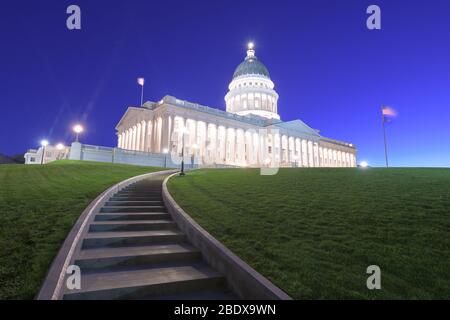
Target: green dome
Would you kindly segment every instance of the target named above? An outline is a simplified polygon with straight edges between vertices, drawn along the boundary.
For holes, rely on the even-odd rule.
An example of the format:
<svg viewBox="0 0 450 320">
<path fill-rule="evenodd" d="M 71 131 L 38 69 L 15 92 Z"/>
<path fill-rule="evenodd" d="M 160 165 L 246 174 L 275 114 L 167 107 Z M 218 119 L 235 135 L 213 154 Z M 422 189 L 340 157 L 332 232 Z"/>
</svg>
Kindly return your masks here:
<svg viewBox="0 0 450 320">
<path fill-rule="evenodd" d="M 235 71 L 233 75 L 233 79 L 243 75 L 250 75 L 255 74 L 264 76 L 268 78 L 270 78 L 269 72 L 268 71 L 264 64 L 259 61 L 256 57 L 257 56 L 247 56 L 245 60 L 241 63 L 238 66 Z"/>
</svg>

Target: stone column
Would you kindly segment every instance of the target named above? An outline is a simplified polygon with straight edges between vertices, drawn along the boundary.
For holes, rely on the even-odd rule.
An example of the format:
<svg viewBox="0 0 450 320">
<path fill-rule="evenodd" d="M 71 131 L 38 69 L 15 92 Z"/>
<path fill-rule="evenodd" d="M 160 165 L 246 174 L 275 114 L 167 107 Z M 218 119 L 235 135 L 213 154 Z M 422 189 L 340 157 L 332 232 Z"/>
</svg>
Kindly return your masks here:
<svg viewBox="0 0 450 320">
<path fill-rule="evenodd" d="M 134 125 L 131 129 L 131 148 L 129 149 L 134 150 L 135 150 L 135 133 L 136 129 L 135 131 L 136 127 Z"/>
<path fill-rule="evenodd" d="M 134 129 L 130 128 L 128 130 L 129 139 L 129 143 L 128 150 L 132 150 L 133 133 L 133 130 Z"/>
<path fill-rule="evenodd" d="M 147 152 L 151 152 L 152 144 L 151 145 L 152 137 L 152 120 L 148 120 L 147 122 L 146 120 L 146 132 L 145 145 L 145 149 Z"/>
<path fill-rule="evenodd" d="M 141 129 L 140 140 L 140 145 L 139 147 L 142 152 L 146 151 L 145 150 L 145 143 L 146 127 L 146 123 L 143 121 L 141 121 L 140 124 Z"/>
<path fill-rule="evenodd" d="M 136 149 L 137 151 L 141 151 L 140 147 L 141 143 L 141 123 L 139 123 L 137 124 L 136 135 Z"/>
<path fill-rule="evenodd" d="M 161 117 L 157 117 L 156 121 L 155 130 L 155 152 L 157 153 L 161 153 L 162 135 L 162 123 L 163 121 Z"/>
<path fill-rule="evenodd" d="M 169 142 L 169 136 L 168 138 L 169 132 L 169 119 L 167 115 L 162 116 L 161 127 L 160 131 L 161 133 L 160 153 L 164 152 L 164 149 L 169 149 L 168 140 Z"/>
</svg>

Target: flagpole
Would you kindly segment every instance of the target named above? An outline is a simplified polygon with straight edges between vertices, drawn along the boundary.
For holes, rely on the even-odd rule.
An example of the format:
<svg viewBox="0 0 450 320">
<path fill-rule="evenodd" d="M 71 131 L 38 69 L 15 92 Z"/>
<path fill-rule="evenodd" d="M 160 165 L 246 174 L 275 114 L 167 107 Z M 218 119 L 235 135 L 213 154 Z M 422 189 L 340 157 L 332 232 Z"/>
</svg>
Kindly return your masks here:
<svg viewBox="0 0 450 320">
<path fill-rule="evenodd" d="M 384 144 L 385 158 L 386 168 L 390 167 L 389 166 L 388 160 L 387 147 L 387 143 L 385 127 L 385 115 L 383 113 L 383 109 L 382 112 L 382 123 L 384 139 Z"/>
<path fill-rule="evenodd" d="M 143 106 L 143 101 L 144 87 L 144 82 L 141 86 L 141 102 L 140 106 Z"/>
</svg>

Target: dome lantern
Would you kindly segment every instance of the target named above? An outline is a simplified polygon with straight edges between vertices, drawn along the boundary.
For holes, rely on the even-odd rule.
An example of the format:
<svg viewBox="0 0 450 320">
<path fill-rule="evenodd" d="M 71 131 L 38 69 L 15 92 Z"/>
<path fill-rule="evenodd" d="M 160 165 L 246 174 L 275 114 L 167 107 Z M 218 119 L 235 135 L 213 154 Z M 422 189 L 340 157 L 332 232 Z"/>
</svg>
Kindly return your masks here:
<svg viewBox="0 0 450 320">
<path fill-rule="evenodd" d="M 254 44 L 253 42 L 249 42 L 247 46 L 248 50 L 247 51 L 247 58 L 250 58 L 255 57 Z"/>
</svg>

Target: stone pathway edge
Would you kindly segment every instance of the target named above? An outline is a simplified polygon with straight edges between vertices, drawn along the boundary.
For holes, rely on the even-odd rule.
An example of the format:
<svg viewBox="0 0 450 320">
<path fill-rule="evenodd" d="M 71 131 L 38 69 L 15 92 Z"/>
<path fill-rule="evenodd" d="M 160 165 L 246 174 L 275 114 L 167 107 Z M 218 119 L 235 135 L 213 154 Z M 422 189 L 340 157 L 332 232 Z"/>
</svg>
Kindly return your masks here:
<svg viewBox="0 0 450 320">
<path fill-rule="evenodd" d="M 186 235 L 191 243 L 200 250 L 205 260 L 209 265 L 217 270 L 225 276 L 230 287 L 241 299 L 256 300 L 292 300 L 292 298 L 266 278 L 251 267 L 211 235 L 189 216 L 176 202 L 169 192 L 167 187 L 167 183 L 170 178 L 178 173 L 174 173 L 166 178 L 163 183 L 163 200 L 169 212 L 180 228 Z"/>
</svg>

